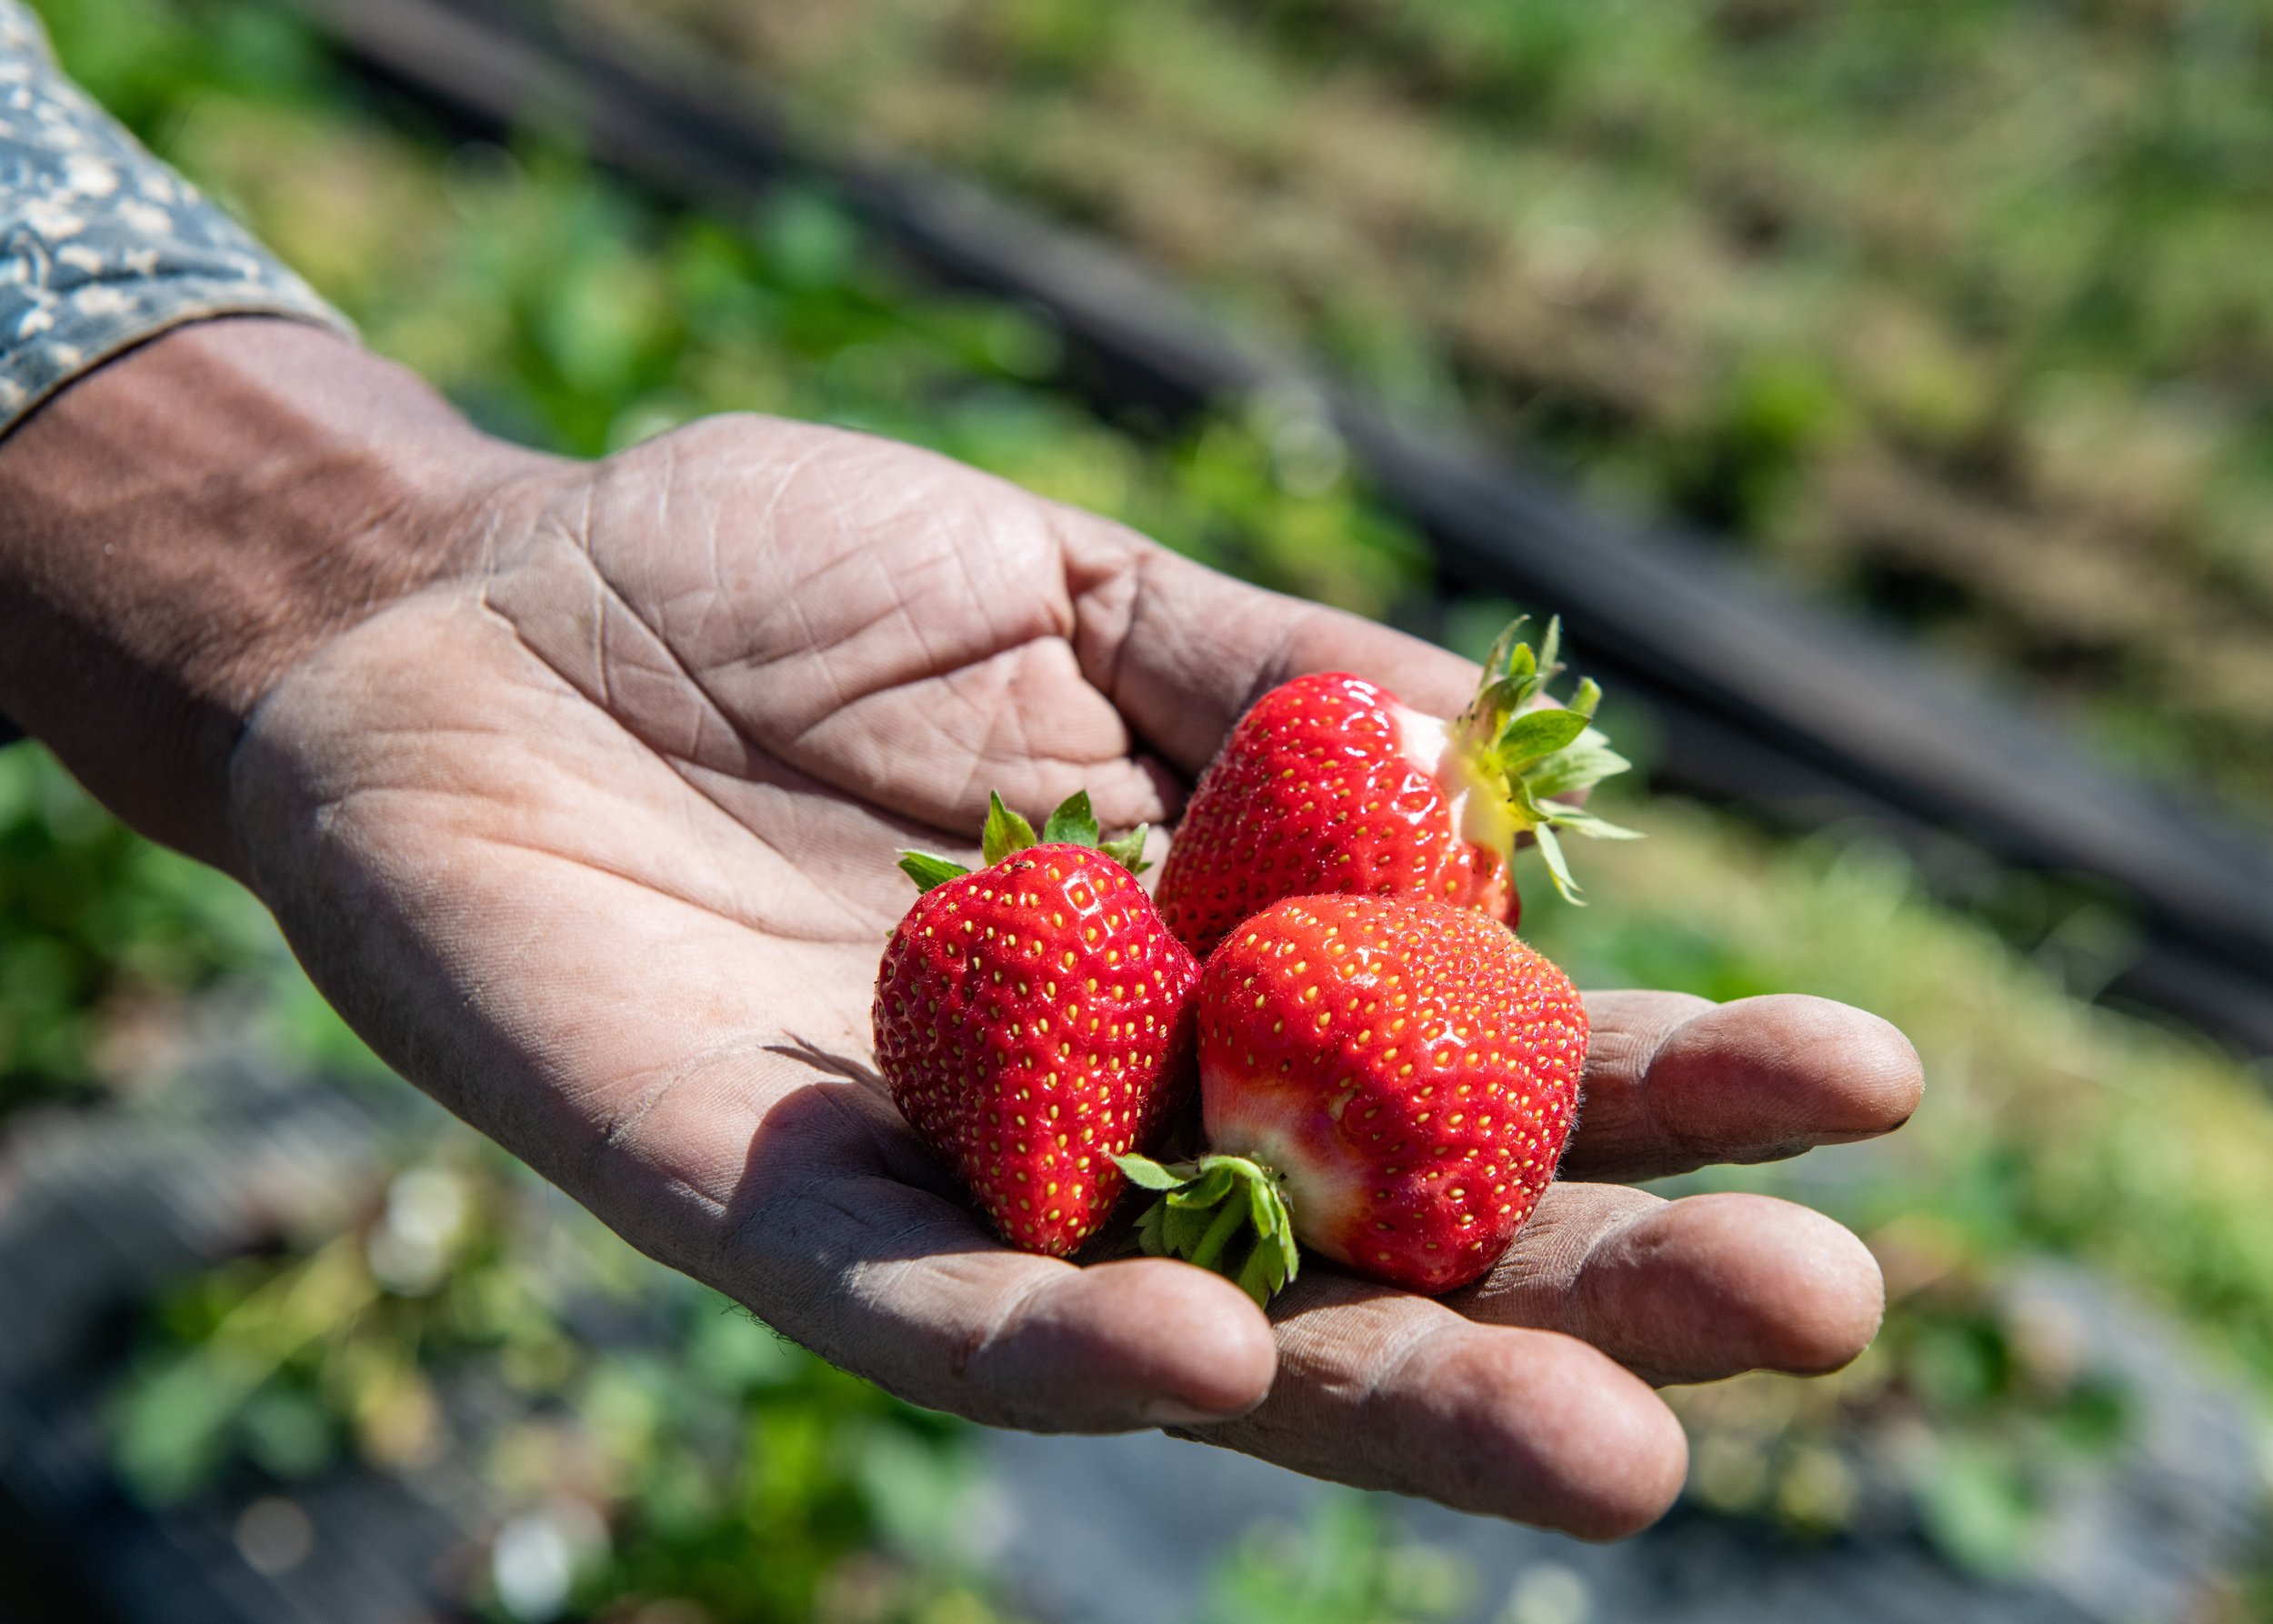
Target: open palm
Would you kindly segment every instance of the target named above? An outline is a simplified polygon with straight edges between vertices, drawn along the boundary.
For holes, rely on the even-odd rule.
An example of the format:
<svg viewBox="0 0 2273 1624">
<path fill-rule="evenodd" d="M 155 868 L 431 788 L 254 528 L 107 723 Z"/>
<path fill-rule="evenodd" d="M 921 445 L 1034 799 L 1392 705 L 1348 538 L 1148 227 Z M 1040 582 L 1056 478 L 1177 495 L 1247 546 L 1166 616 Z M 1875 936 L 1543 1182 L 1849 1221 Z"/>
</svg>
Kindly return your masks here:
<svg viewBox="0 0 2273 1624">
<path fill-rule="evenodd" d="M 1664 1509 L 1686 1465 L 1680 1430 L 1648 1384 L 1842 1364 L 1877 1327 L 1877 1273 L 1854 1238 L 1805 1208 L 1735 1195 L 1666 1202 L 1610 1182 L 1866 1137 L 1898 1125 L 1917 1100 L 1916 1058 L 1883 1022 L 1816 999 L 1779 997 L 1717 1007 L 1675 994 L 1599 994 L 1583 1115 L 1559 1183 L 1492 1277 L 1436 1302 L 1312 1268 L 1265 1317 L 1229 1282 L 1173 1261 L 1133 1258 L 1083 1268 L 1002 1248 L 904 1126 L 868 1073 L 867 1007 L 881 945 L 913 895 L 892 853 L 976 829 L 990 788 L 1031 812 L 1086 787 L 1108 827 L 1165 819 L 1248 701 L 1300 670 L 1352 668 L 1443 713 L 1465 700 L 1472 667 L 1390 631 L 1227 581 L 1116 527 L 926 454 L 864 436 L 762 419 L 715 419 L 589 467 L 551 464 L 466 521 L 463 569 L 333 638 L 269 693 L 234 757 L 232 815 L 256 882 L 324 991 L 396 1066 L 584 1201 L 638 1248 L 728 1292 L 787 1335 L 914 1401 L 1006 1426 L 1090 1431 L 1165 1424 L 1311 1472 L 1598 1536 L 1631 1530 Z"/>
</svg>

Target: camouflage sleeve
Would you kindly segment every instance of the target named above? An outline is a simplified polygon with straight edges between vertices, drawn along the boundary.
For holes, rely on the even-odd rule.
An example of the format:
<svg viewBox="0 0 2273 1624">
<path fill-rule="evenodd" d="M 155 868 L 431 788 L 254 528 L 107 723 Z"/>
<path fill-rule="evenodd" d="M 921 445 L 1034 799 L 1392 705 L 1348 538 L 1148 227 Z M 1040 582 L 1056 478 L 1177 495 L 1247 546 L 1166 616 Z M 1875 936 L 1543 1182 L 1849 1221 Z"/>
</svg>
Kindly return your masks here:
<svg viewBox="0 0 2273 1624">
<path fill-rule="evenodd" d="M 71 379 L 168 327 L 221 314 L 271 314 L 299 317 L 347 332 L 349 325 L 216 206 L 150 154 L 63 76 L 39 24 L 18 0 L 0 0 L 0 436 Z"/>
</svg>

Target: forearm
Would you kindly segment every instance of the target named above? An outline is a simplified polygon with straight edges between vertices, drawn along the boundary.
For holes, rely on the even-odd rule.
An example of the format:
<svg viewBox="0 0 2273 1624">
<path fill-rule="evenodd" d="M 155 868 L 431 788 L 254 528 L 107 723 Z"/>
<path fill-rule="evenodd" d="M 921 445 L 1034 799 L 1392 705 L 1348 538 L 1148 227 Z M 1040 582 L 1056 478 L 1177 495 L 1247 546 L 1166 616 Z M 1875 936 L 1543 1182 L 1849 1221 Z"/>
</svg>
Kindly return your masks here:
<svg viewBox="0 0 2273 1624">
<path fill-rule="evenodd" d="M 325 637 L 476 556 L 483 540 L 474 513 L 541 460 L 483 436 L 419 381 L 334 334 L 303 323 L 254 317 L 180 326 L 72 384 L 0 444 L 0 712 L 47 743 L 99 797 L 148 834 L 240 873 L 223 807 L 226 757 L 246 716 L 278 676 Z"/>
<path fill-rule="evenodd" d="M 234 868 L 219 795 L 223 762 L 245 713 L 275 676 L 329 629 L 414 586 L 466 540 L 435 519 L 504 456 L 414 380 L 358 350 L 318 296 L 67 82 L 20 0 L 0 0 L 0 714 L 46 739 L 100 795 L 151 833 Z"/>
</svg>

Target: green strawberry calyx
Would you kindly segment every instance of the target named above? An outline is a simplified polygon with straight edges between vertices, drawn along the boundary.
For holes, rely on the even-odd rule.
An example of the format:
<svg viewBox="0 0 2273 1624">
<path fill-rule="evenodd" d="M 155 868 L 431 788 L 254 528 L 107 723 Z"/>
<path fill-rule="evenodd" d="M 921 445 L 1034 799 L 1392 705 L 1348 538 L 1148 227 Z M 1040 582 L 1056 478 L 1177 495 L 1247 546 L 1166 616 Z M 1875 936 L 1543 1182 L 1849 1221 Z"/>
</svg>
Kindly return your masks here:
<svg viewBox="0 0 2273 1624">
<path fill-rule="evenodd" d="M 985 866 L 991 867 L 1015 852 L 1042 844 L 1071 844 L 1100 851 L 1135 875 L 1150 866 L 1142 857 L 1147 827 L 1139 825 L 1122 837 L 1105 839 L 1086 790 L 1076 791 L 1049 815 L 1039 836 L 1026 819 L 1006 807 L 998 794 L 990 793 L 989 807 L 982 833 L 982 854 Z M 898 866 L 925 892 L 971 871 L 966 866 L 936 855 L 907 849 L 899 855 Z"/>
<path fill-rule="evenodd" d="M 1231 1278 L 1262 1307 L 1297 1276 L 1299 1256 L 1282 1178 L 1268 1168 L 1247 1158 L 1211 1153 L 1187 1163 L 1164 1165 L 1136 1154 L 1113 1158 L 1134 1186 L 1159 1193 L 1159 1198 L 1139 1218 L 1137 1238 L 1144 1254 L 1178 1258 Z"/>
<path fill-rule="evenodd" d="M 1558 838 L 1559 831 L 1616 840 L 1639 838 L 1638 833 L 1607 821 L 1570 799 L 1631 767 L 1593 721 L 1602 691 L 1591 678 L 1581 679 L 1568 700 L 1557 706 L 1547 693 L 1547 684 L 1559 671 L 1560 617 L 1551 619 L 1536 651 L 1518 636 L 1527 617 L 1519 617 L 1500 634 L 1487 659 L 1477 696 L 1451 727 L 1449 756 L 1487 817 L 1489 833 L 1512 863 L 1517 837 L 1533 835 L 1558 894 L 1567 901 L 1583 905 Z"/>
</svg>

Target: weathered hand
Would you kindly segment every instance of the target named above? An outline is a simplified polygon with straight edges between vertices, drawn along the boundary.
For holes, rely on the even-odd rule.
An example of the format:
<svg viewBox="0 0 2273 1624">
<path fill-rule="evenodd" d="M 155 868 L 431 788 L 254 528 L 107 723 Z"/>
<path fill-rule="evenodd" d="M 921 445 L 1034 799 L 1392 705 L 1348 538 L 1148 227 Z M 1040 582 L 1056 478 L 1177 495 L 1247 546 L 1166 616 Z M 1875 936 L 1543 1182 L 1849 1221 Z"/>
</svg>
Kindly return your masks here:
<svg viewBox="0 0 2273 1624">
<path fill-rule="evenodd" d="M 1448 712 L 1473 679 L 1464 663 L 1374 626 L 1231 583 L 1103 522 L 903 446 L 777 421 L 727 418 L 697 425 L 594 466 L 513 460 L 423 516 L 431 577 L 292 646 L 229 757 L 228 849 L 276 913 L 321 987 L 394 1064 L 584 1201 L 636 1246 L 733 1295 L 786 1334 L 915 1401 L 1008 1426 L 1086 1431 L 1165 1424 L 1311 1472 L 1601 1537 L 1637 1529 L 1669 1503 L 1686 1463 L 1680 1429 L 1647 1383 L 1838 1366 L 1867 1341 L 1881 1305 L 1876 1267 L 1853 1237 L 1805 1208 L 1735 1195 L 1666 1202 L 1608 1182 L 1883 1133 L 1913 1108 L 1919 1078 L 1909 1046 L 1873 1017 L 1797 997 L 1717 1006 L 1667 994 L 1600 995 L 1587 1106 L 1564 1172 L 1507 1259 L 1483 1284 L 1437 1302 L 1360 1284 L 1316 1264 L 1266 1318 L 1228 1282 L 1166 1259 L 1071 1266 L 1001 1248 L 901 1123 L 867 1073 L 867 1005 L 881 943 L 912 896 L 893 850 L 976 828 L 989 787 L 1032 811 L 1086 786 L 1109 826 L 1164 819 L 1248 700 L 1298 670 L 1350 667 Z"/>
</svg>

